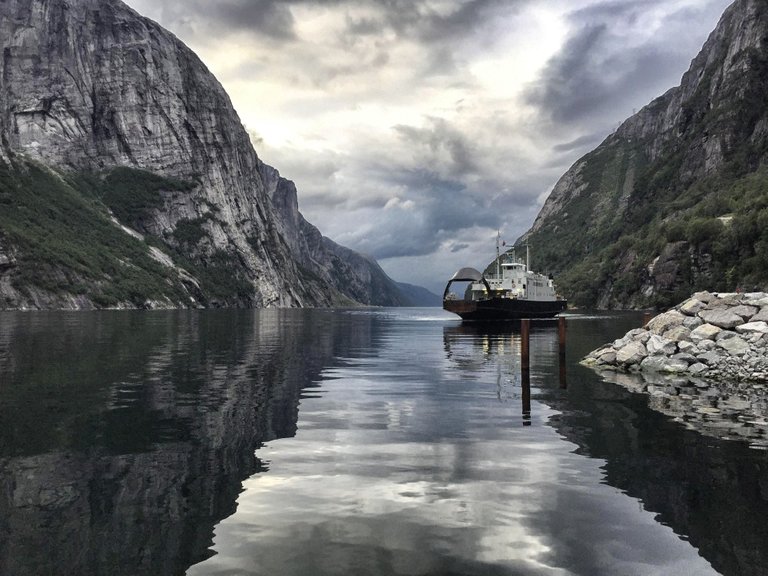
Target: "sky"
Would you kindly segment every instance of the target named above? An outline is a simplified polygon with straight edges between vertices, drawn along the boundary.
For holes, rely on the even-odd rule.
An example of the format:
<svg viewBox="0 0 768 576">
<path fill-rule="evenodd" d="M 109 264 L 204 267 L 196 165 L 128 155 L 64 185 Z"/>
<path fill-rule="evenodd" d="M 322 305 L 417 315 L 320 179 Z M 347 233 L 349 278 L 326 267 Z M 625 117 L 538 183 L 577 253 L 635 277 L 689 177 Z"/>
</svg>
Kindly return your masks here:
<svg viewBox="0 0 768 576">
<path fill-rule="evenodd" d="M 494 258 L 497 233 L 509 244 L 527 231 L 556 182 L 576 160 L 594 148 L 632 114 L 678 83 L 731 0 L 216 0 L 126 0 L 130 6 L 169 29 L 197 53 L 226 89 L 261 158 L 298 186 L 300 211 L 326 236 L 343 245 L 376 258 L 387 273 L 397 281 L 420 285 L 440 294 L 451 274 L 465 265 L 481 269 Z M 534 270 L 536 246 L 531 246 Z"/>
</svg>

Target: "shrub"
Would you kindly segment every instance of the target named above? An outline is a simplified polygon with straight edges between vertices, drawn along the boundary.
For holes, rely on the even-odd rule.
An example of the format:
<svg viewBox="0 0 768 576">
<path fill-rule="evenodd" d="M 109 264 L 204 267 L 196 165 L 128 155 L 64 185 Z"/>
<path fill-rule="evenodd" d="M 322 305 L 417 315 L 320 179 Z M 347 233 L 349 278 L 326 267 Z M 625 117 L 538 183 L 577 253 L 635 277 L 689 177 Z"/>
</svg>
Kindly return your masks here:
<svg viewBox="0 0 768 576">
<path fill-rule="evenodd" d="M 177 222 L 176 227 L 172 234 L 178 243 L 189 248 L 197 246 L 203 238 L 208 235 L 202 225 L 208 220 L 212 218 L 208 215 L 203 217 L 192 219 L 182 219 Z"/>
<path fill-rule="evenodd" d="M 664 234 L 668 242 L 678 242 L 687 239 L 687 227 L 685 223 L 679 220 L 674 220 L 666 224 L 664 230 Z"/>
<path fill-rule="evenodd" d="M 98 184 L 98 194 L 101 199 L 112 211 L 118 220 L 127 225 L 144 231 L 144 222 L 150 216 L 152 211 L 163 206 L 163 192 L 185 192 L 193 189 L 195 184 L 161 176 L 141 170 L 121 167 L 113 170 Z"/>
<path fill-rule="evenodd" d="M 146 244 L 124 233 L 110 221 L 102 204 L 95 201 L 92 188 L 86 179 L 75 179 L 65 182 L 55 174 L 34 164 L 25 164 L 15 169 L 0 163 L 0 190 L 12 200 L 0 212 L 0 233 L 17 251 L 18 268 L 12 283 L 24 293 L 32 286 L 54 293 L 84 294 L 101 306 L 110 306 L 124 301 L 140 306 L 148 299 L 168 298 L 178 302 L 184 295 L 175 273 L 150 257 Z M 83 188 L 77 187 L 73 183 L 80 183 Z"/>
<path fill-rule="evenodd" d="M 711 246 L 714 241 L 722 234 L 724 227 L 720 220 L 712 218 L 702 218 L 698 217 L 691 220 L 686 227 L 686 233 L 688 241 L 695 246 Z"/>
</svg>

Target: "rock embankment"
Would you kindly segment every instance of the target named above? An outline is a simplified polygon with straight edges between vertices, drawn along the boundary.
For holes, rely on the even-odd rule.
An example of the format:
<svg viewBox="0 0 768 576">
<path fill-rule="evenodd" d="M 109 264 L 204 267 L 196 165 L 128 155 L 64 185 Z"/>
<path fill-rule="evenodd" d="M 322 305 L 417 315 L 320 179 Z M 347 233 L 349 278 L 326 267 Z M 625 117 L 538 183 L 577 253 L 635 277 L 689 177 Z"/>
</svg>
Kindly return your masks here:
<svg viewBox="0 0 768 576">
<path fill-rule="evenodd" d="M 707 379 L 746 382 L 768 382 L 768 293 L 732 294 L 700 292 L 674 308 L 655 317 L 644 327 L 630 331 L 624 337 L 594 351 L 584 359 L 585 364 L 601 368 L 635 372 L 653 372 Z"/>
</svg>

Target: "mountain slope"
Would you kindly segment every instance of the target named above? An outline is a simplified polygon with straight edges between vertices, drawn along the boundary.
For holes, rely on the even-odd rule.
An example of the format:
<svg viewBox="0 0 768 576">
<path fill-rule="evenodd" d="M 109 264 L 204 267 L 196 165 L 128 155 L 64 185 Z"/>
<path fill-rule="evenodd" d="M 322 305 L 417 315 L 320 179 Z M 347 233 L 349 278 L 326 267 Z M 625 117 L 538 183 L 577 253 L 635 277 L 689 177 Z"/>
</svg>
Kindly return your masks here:
<svg viewBox="0 0 768 576">
<path fill-rule="evenodd" d="M 766 288 L 768 284 L 768 170 L 764 165 L 768 151 L 768 7 L 760 0 L 737 0 L 725 13 L 680 84 L 627 120 L 596 149 L 579 160 L 558 182 L 531 228 L 518 242 L 528 241 L 535 248 L 537 267 L 558 275 L 558 286 L 576 305 L 608 308 L 666 306 L 697 289 L 725 290 Z"/>
<path fill-rule="evenodd" d="M 381 271 L 361 256 L 351 266 L 299 215 L 294 185 L 260 161 L 225 91 L 200 60 L 173 35 L 116 0 L 5 0 L 0 5 L 0 200 L 8 209 L 0 220 L 0 307 L 183 306 L 323 306 L 356 303 L 395 304 L 401 296 L 396 284 L 384 275 L 376 289 L 358 289 Z M 52 205 L 70 214 L 69 206 L 81 206 L 71 218 L 58 218 L 47 209 Z M 26 194 L 34 186 L 46 190 L 44 195 Z M 29 230 L 19 223 L 30 217 L 36 222 Z M 115 250 L 95 250 L 102 242 Z"/>
<path fill-rule="evenodd" d="M 436 294 L 425 288 L 407 283 L 399 282 L 398 286 L 403 294 L 408 298 L 410 306 L 439 307 L 442 305 L 442 296 Z"/>
</svg>

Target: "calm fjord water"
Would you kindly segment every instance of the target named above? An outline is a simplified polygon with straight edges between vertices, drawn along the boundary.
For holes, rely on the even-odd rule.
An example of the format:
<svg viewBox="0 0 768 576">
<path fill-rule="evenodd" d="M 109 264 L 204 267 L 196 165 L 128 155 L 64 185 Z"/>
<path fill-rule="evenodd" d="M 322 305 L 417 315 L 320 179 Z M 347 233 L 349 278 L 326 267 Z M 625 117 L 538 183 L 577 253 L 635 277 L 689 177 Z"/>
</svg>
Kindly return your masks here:
<svg viewBox="0 0 768 576">
<path fill-rule="evenodd" d="M 559 371 L 556 323 L 538 322 L 532 327 L 530 398 L 520 374 L 519 334 L 514 326 L 469 327 L 434 308 L 340 311 L 306 310 L 61 313 L 0 313 L 0 575 L 41 575 L 378 574 L 611 575 L 768 575 L 768 455 L 741 444 L 700 436 L 647 407 L 647 399 L 601 379 L 576 363 L 586 352 L 640 324 L 638 315 L 573 315 L 569 320 L 566 371 Z"/>
</svg>

